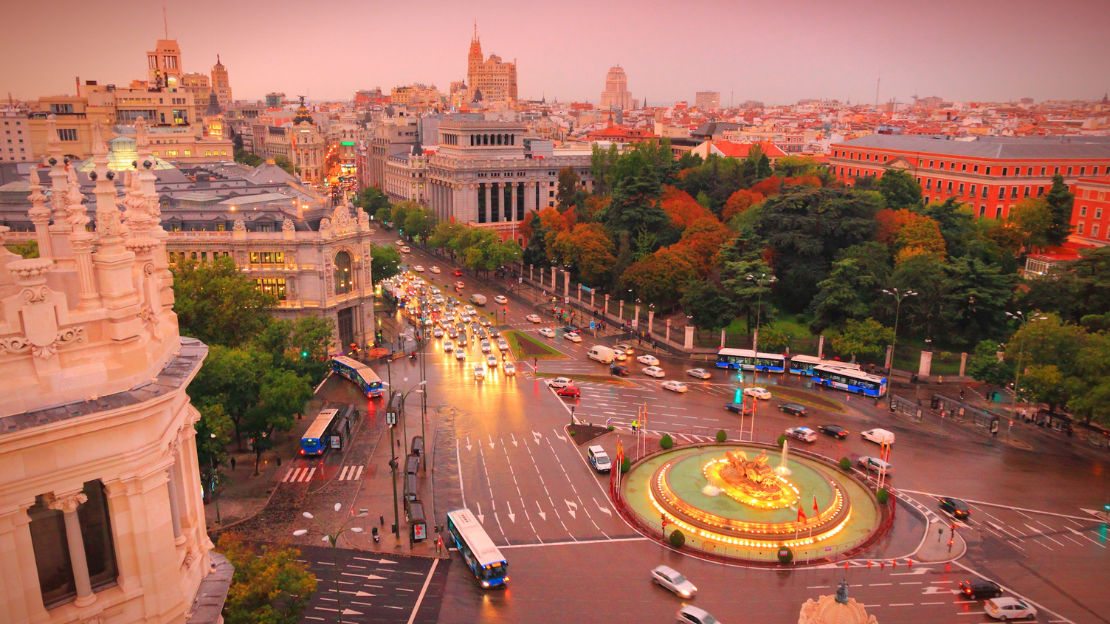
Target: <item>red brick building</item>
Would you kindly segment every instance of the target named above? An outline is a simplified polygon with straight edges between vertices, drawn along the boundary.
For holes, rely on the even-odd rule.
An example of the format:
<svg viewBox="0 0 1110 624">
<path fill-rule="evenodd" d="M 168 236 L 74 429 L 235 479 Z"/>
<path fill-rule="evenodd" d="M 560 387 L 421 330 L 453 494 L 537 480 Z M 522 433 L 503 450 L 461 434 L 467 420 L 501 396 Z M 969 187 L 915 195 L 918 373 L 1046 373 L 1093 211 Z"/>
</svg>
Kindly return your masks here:
<svg viewBox="0 0 1110 624">
<path fill-rule="evenodd" d="M 648 142 L 657 143 L 661 137 L 646 130 L 622 125 L 612 125 L 600 130 L 591 132 L 587 134 L 586 139 L 590 141 L 609 141 L 621 143 L 633 143 Z"/>
<path fill-rule="evenodd" d="M 1051 188 L 1053 175 L 1059 172 L 1073 189 L 1078 180 L 1110 175 L 1110 137 L 1017 138 L 1003 137 L 975 137 L 963 138 L 923 136 L 869 135 L 833 145 L 829 163 L 832 171 L 843 181 L 851 185 L 856 177 L 873 176 L 879 177 L 888 170 L 906 170 L 920 182 L 926 201 L 942 201 L 951 196 L 969 204 L 980 217 L 1005 218 L 1012 206 L 1025 198 L 1043 195 Z M 1104 241 L 1107 227 L 1104 223 L 1099 229 Z M 1076 213 L 1081 209 L 1077 198 Z"/>
<path fill-rule="evenodd" d="M 1072 189 L 1076 197 L 1073 212 L 1072 222 L 1073 232 L 1071 238 L 1078 243 L 1099 246 L 1110 245 L 1110 175 L 1099 178 L 1080 178 Z"/>
</svg>

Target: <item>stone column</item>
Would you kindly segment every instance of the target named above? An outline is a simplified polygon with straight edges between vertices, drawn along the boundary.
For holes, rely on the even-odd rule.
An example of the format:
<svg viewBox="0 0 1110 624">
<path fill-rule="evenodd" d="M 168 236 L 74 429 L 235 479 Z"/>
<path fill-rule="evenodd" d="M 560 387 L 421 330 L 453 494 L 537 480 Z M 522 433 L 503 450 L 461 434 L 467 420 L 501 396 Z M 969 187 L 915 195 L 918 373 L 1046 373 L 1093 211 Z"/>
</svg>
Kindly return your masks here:
<svg viewBox="0 0 1110 624">
<path fill-rule="evenodd" d="M 968 353 L 964 352 L 961 355 L 961 359 L 959 375 L 961 377 L 965 376 L 966 368 L 968 357 Z"/>
<path fill-rule="evenodd" d="M 508 187 L 510 192 L 510 199 L 508 203 L 509 209 L 509 213 L 507 221 L 512 222 L 516 220 L 517 190 L 521 183 L 519 182 L 512 183 L 509 183 Z"/>
<path fill-rule="evenodd" d="M 489 222 L 491 215 L 492 217 L 491 208 L 491 183 L 485 183 L 481 185 L 484 187 L 485 198 L 484 211 L 484 215 L 482 214 L 483 210 L 479 209 L 479 215 L 485 217 L 485 222 Z M 476 221 L 481 221 L 481 219 L 476 219 Z"/>
<path fill-rule="evenodd" d="M 887 345 L 885 357 L 884 366 L 888 368 L 892 366 L 893 349 L 893 345 Z"/>
<path fill-rule="evenodd" d="M 619 306 L 618 317 L 620 321 L 623 321 L 623 307 L 624 303 L 623 299 L 619 301 Z M 608 294 L 607 296 L 607 301 L 608 299 Z"/>
<path fill-rule="evenodd" d="M 77 512 L 78 507 L 87 501 L 87 496 L 80 492 L 74 492 L 56 498 L 50 504 L 50 508 L 62 511 L 63 515 L 67 541 L 77 592 L 77 597 L 74 604 L 78 607 L 83 607 L 93 604 L 96 600 L 96 596 L 92 591 L 86 556 L 80 524 Z"/>
<path fill-rule="evenodd" d="M 685 327 L 684 348 L 688 350 L 692 350 L 694 341 L 694 333 L 695 327 L 688 325 Z"/>
<path fill-rule="evenodd" d="M 610 294 L 605 294 L 604 297 L 604 315 L 607 316 L 608 314 L 608 308 L 610 296 Z"/>
<path fill-rule="evenodd" d="M 825 337 L 822 335 L 819 336 L 818 351 L 818 357 L 819 359 L 823 357 L 823 348 Z"/>
<path fill-rule="evenodd" d="M 569 299 L 569 283 L 570 275 L 568 271 L 563 271 L 564 277 L 564 299 Z"/>
<path fill-rule="evenodd" d="M 176 473 L 172 465 L 168 470 L 168 491 L 173 532 L 175 544 L 181 545 L 185 542 L 185 538 L 182 532 L 180 513 Z"/>
<path fill-rule="evenodd" d="M 551 269 L 551 284 L 552 294 L 555 295 L 557 288 L 557 278 L 556 267 L 553 266 Z"/>
<path fill-rule="evenodd" d="M 534 265 L 530 263 L 529 268 L 529 279 L 530 281 L 534 281 Z"/>
<path fill-rule="evenodd" d="M 724 348 L 726 343 L 726 329 L 722 328 L 721 333 L 721 335 L 720 348 Z"/>
<path fill-rule="evenodd" d="M 596 310 L 595 303 L 595 295 L 596 289 L 591 289 L 590 292 L 590 306 L 591 310 Z"/>
<path fill-rule="evenodd" d="M 928 351 L 922 351 L 921 354 L 918 375 L 923 377 L 930 375 L 931 366 L 932 352 Z"/>
<path fill-rule="evenodd" d="M 633 329 L 638 328 L 638 323 L 640 310 L 640 306 L 641 305 L 637 304 L 634 309 L 634 315 L 632 321 L 632 325 Z"/>
<path fill-rule="evenodd" d="M 651 335 L 653 328 L 653 324 L 654 310 L 649 310 L 648 315 L 648 334 Z"/>
<path fill-rule="evenodd" d="M 71 247 L 75 256 L 80 289 L 78 309 L 83 310 L 90 310 L 100 307 L 101 303 L 96 284 L 92 259 L 92 248 L 94 237 L 92 233 L 87 231 L 86 227 L 90 220 L 87 215 L 87 211 L 83 203 L 84 199 L 77 185 L 71 185 L 67 202 L 68 221 L 72 228 L 69 237 Z M 97 180 L 97 172 L 90 172 L 90 176 L 93 180 Z"/>
<path fill-rule="evenodd" d="M 5 581 L 0 587 L 0 611 L 13 621 L 18 622 L 50 621 L 49 617 L 43 605 L 29 525 L 31 520 L 27 512 L 35 502 L 31 500 L 15 503 L 0 509 L 0 554 L 0 577 Z"/>
<path fill-rule="evenodd" d="M 665 341 L 669 341 L 670 332 L 671 328 L 671 320 L 667 319 L 665 324 L 666 328 L 665 333 Z"/>
</svg>

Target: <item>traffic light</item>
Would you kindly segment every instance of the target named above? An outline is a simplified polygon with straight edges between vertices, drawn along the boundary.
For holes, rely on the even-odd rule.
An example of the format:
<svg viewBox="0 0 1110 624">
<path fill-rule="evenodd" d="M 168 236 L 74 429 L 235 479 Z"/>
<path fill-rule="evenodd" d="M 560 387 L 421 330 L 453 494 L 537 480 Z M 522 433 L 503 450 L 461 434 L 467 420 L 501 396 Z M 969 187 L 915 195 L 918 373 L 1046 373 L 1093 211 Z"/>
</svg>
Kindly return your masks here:
<svg viewBox="0 0 1110 624">
<path fill-rule="evenodd" d="M 307 359 L 309 354 L 307 350 L 302 350 L 301 354 L 302 358 Z"/>
</svg>

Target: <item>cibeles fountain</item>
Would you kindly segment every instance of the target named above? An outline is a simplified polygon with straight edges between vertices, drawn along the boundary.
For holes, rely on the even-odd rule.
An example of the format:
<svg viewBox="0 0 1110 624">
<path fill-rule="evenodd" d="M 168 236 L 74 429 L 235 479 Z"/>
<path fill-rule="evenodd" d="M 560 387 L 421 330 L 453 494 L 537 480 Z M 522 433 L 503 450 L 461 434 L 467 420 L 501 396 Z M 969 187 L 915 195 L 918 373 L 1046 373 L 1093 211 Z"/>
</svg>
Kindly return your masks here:
<svg viewBox="0 0 1110 624">
<path fill-rule="evenodd" d="M 854 550 L 875 535 L 883 515 L 874 496 L 863 483 L 818 457 L 790 451 L 784 443 L 777 467 L 771 467 L 767 450 L 779 450 L 770 446 L 730 443 L 697 445 L 660 452 L 637 462 L 622 481 L 621 494 L 630 512 L 638 517 L 642 527 L 656 527 L 656 535 L 679 530 L 685 535 L 685 547 L 723 557 L 763 562 L 778 561 L 783 546 L 790 549 L 794 565 L 808 562 L 823 563 Z"/>
</svg>

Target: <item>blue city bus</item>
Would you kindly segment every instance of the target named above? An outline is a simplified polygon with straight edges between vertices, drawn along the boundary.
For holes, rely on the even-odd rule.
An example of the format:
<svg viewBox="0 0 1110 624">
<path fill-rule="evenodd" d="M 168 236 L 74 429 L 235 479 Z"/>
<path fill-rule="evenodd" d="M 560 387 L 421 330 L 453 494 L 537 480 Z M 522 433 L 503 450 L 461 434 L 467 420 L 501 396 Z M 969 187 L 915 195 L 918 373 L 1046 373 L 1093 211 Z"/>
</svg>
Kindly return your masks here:
<svg viewBox="0 0 1110 624">
<path fill-rule="evenodd" d="M 752 371 L 783 373 L 786 368 L 786 361 L 784 356 L 780 354 L 760 353 L 750 350 L 743 349 L 721 348 L 718 352 L 717 368 L 738 369 Z"/>
<path fill-rule="evenodd" d="M 825 360 L 815 356 L 805 355 L 794 355 L 790 357 L 789 372 L 793 374 L 805 376 L 812 376 L 812 372 L 815 367 L 821 365 L 833 366 L 843 368 L 855 370 L 860 370 L 860 365 L 856 363 L 850 363 L 833 360 Z"/>
<path fill-rule="evenodd" d="M 304 435 L 302 436 L 300 454 L 304 456 L 313 456 L 322 455 L 328 447 L 328 442 L 333 426 L 337 419 L 338 409 L 326 409 L 321 411 Z"/>
<path fill-rule="evenodd" d="M 820 365 L 815 367 L 812 372 L 812 379 L 816 385 L 835 388 L 849 392 L 877 398 L 885 395 L 887 391 L 887 379 L 884 377 L 868 374 L 858 370 L 854 370 L 835 365 Z"/>
<path fill-rule="evenodd" d="M 367 397 L 381 397 L 383 392 L 382 382 L 376 373 L 367 365 L 351 358 L 344 356 L 336 356 L 332 359 L 331 368 L 335 373 L 355 383 Z"/>
<path fill-rule="evenodd" d="M 448 512 L 446 530 L 451 536 L 462 558 L 483 588 L 502 587 L 509 581 L 507 562 L 496 546 L 469 509 L 460 509 Z"/>
</svg>

